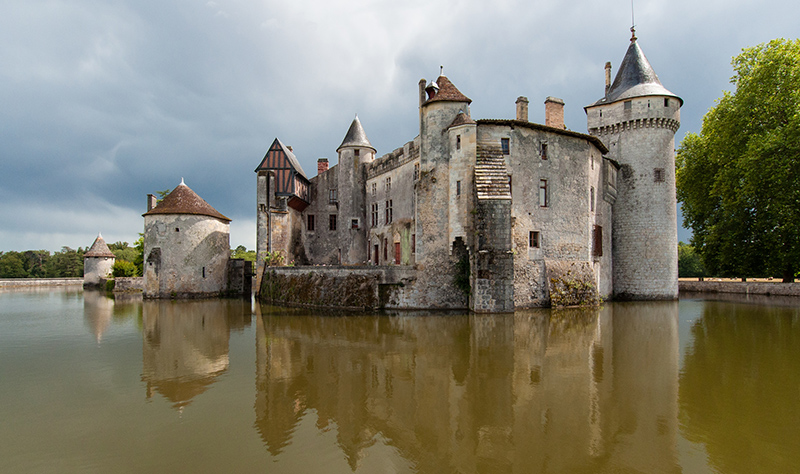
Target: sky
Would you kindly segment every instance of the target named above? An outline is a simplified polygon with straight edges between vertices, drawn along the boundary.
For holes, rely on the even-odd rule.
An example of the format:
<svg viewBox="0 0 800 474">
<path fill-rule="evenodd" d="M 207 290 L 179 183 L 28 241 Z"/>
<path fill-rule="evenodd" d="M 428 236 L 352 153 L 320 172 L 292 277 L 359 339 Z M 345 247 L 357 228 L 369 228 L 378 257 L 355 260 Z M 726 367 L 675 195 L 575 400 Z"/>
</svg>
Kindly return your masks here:
<svg viewBox="0 0 800 474">
<path fill-rule="evenodd" d="M 514 118 L 516 97 L 525 96 L 530 100 L 530 121 L 544 123 L 544 99 L 551 95 L 565 100 L 565 124 L 572 130 L 586 133 L 585 107 L 604 95 L 604 62 L 611 61 L 614 75 L 629 45 L 632 10 L 629 0 L 576 0 L 569 2 L 533 0 L 290 0 L 3 0 L 0 9 L 0 251 L 89 247 L 100 231 L 107 242 L 134 242 L 142 230 L 147 194 L 174 188 L 181 180 L 231 220 L 231 245 L 255 248 L 256 168 L 276 136 L 292 147 L 308 177 L 315 175 L 317 158 L 325 157 L 336 163 L 336 151 L 356 113 L 379 156 L 391 151 L 418 135 L 418 81 L 436 79 L 441 65 L 449 79 L 470 99 L 472 118 Z M 797 38 L 800 34 L 800 3 L 795 0 L 635 0 L 633 11 L 638 41 L 664 86 L 684 100 L 676 147 L 687 132 L 700 133 L 703 115 L 730 86 L 731 58 L 745 48 L 780 37 Z M 689 241 L 690 232 L 679 228 L 679 240 Z"/>
</svg>

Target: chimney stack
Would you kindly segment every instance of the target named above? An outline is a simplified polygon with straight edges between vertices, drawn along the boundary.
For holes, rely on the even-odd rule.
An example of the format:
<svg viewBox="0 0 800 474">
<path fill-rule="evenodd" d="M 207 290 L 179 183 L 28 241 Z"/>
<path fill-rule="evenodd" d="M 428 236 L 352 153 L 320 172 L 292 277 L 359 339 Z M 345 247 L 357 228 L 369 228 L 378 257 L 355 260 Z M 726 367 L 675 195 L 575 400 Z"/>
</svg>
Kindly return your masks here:
<svg viewBox="0 0 800 474">
<path fill-rule="evenodd" d="M 516 120 L 528 122 L 528 106 L 529 102 L 527 98 L 523 96 L 519 96 L 516 101 Z"/>
<path fill-rule="evenodd" d="M 321 158 L 319 159 L 318 160 L 318 164 L 317 169 L 318 175 L 321 174 L 329 169 L 329 163 L 327 158 Z"/>
<path fill-rule="evenodd" d="M 426 79 L 422 78 L 419 82 L 419 105 L 421 108 L 422 104 L 426 101 L 426 95 L 425 91 L 427 82 Z"/>
<path fill-rule="evenodd" d="M 606 62 L 605 67 L 605 94 L 607 95 L 611 85 L 611 62 Z"/>
<path fill-rule="evenodd" d="M 147 210 L 148 212 L 154 208 L 157 204 L 157 198 L 152 194 L 147 194 Z"/>
<path fill-rule="evenodd" d="M 561 99 L 553 97 L 547 97 L 545 101 L 545 125 L 548 126 L 562 129 L 566 128 L 564 122 L 564 101 Z"/>
</svg>

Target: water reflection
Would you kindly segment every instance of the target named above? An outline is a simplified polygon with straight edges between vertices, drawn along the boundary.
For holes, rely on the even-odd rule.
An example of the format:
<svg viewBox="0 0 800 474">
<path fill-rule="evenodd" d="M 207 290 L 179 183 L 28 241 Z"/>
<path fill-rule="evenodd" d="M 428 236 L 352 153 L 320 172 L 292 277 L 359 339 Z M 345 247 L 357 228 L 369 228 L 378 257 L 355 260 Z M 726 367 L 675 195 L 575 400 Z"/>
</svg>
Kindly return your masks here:
<svg viewBox="0 0 800 474">
<path fill-rule="evenodd" d="M 168 302 L 147 300 L 142 303 L 143 315 L 143 365 L 142 380 L 147 384 L 147 399 L 157 392 L 173 403 L 173 408 L 180 409 L 191 403 L 193 398 L 205 392 L 229 366 L 229 331 L 249 325 L 251 312 L 249 302 L 237 300 L 172 301 Z"/>
<path fill-rule="evenodd" d="M 704 304 L 702 316 L 695 321 L 691 329 L 693 342 L 686 352 L 680 377 L 680 417 L 683 435 L 690 440 L 704 445 L 710 462 L 720 472 L 797 472 L 797 448 L 800 444 L 800 413 L 797 409 L 797 401 L 800 394 L 800 372 L 796 369 L 800 357 L 800 308 L 790 307 L 748 305 L 709 301 Z"/>
<path fill-rule="evenodd" d="M 305 415 L 315 413 L 317 432 L 335 430 L 337 443 L 352 470 L 358 469 L 368 448 L 379 442 L 393 446 L 418 472 L 602 472 L 606 471 L 677 472 L 678 353 L 677 302 L 608 306 L 601 310 L 535 311 L 499 316 L 467 315 L 432 316 L 426 315 L 320 317 L 267 307 L 257 321 L 256 427 L 271 454 L 279 455 L 292 443 L 303 443 L 298 427 Z"/>
</svg>

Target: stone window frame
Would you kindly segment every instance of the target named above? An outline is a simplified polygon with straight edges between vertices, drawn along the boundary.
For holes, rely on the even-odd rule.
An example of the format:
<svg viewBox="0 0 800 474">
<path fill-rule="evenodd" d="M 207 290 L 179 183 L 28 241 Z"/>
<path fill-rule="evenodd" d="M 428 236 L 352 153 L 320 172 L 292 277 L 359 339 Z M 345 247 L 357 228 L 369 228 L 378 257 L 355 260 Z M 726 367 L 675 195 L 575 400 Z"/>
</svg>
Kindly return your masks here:
<svg viewBox="0 0 800 474">
<path fill-rule="evenodd" d="M 539 191 L 538 195 L 539 203 L 539 207 L 545 208 L 549 207 L 550 203 L 550 196 L 549 198 L 550 191 L 549 186 L 548 179 L 542 178 L 539 181 Z"/>
<path fill-rule="evenodd" d="M 336 187 L 331 189 L 329 189 L 329 204 L 337 204 L 338 202 L 338 195 Z"/>
<path fill-rule="evenodd" d="M 529 234 L 529 248 L 533 248 L 537 249 L 541 248 L 541 235 L 540 231 L 530 231 Z"/>
<path fill-rule="evenodd" d="M 308 214 L 307 217 L 307 231 L 312 232 L 316 231 L 315 230 L 315 215 L 313 214 Z"/>
</svg>

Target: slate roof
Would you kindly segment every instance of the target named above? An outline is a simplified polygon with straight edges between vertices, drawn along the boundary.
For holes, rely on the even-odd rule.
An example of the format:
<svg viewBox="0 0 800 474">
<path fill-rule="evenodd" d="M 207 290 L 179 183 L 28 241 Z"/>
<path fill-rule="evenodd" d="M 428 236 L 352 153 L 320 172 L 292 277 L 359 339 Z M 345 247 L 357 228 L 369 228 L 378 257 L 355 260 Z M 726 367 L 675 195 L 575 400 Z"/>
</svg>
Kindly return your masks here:
<svg viewBox="0 0 800 474">
<path fill-rule="evenodd" d="M 202 215 L 213 217 L 229 223 L 231 220 L 220 213 L 210 205 L 192 190 L 182 181 L 177 187 L 164 198 L 162 202 L 142 216 L 161 214 L 179 214 Z"/>
<path fill-rule="evenodd" d="M 368 139 L 359 119 L 357 115 L 356 115 L 341 145 L 337 149 L 337 153 L 341 148 L 348 147 L 364 147 L 372 149 L 374 153 L 378 151 L 371 145 Z"/>
<path fill-rule="evenodd" d="M 437 78 L 436 82 L 439 88 L 438 92 L 432 97 L 427 100 L 423 105 L 434 102 L 439 101 L 464 102 L 471 103 L 471 100 L 459 91 L 446 76 L 441 75 Z"/>
<path fill-rule="evenodd" d="M 84 258 L 89 257 L 110 257 L 114 258 L 115 256 L 110 250 L 100 233 L 98 236 L 95 240 L 91 247 L 88 251 L 84 253 Z"/>
<path fill-rule="evenodd" d="M 628 99 L 635 97 L 652 96 L 668 96 L 677 98 L 683 106 L 683 100 L 664 87 L 641 49 L 634 34 L 631 38 L 631 42 L 623 60 L 612 84 L 604 97 L 592 105 L 600 105 Z"/>
</svg>

